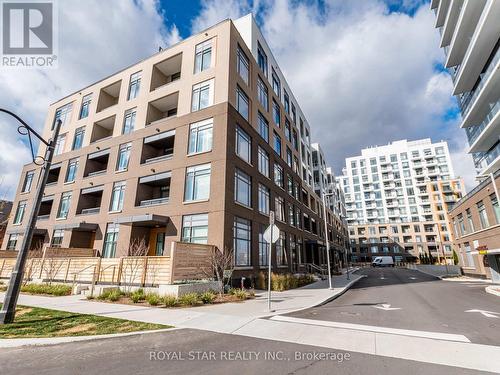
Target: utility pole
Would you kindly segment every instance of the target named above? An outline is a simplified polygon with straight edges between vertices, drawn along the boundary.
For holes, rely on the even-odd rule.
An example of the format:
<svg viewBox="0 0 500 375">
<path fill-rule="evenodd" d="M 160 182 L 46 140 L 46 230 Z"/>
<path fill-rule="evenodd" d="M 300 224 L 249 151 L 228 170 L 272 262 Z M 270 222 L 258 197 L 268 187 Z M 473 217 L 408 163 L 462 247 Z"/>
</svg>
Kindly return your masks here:
<svg viewBox="0 0 500 375">
<path fill-rule="evenodd" d="M 12 272 L 2 308 L 0 312 L 0 324 L 8 324 L 14 321 L 16 307 L 23 279 L 25 263 L 26 263 L 40 207 L 48 177 L 51 164 L 55 149 L 55 145 L 60 129 L 62 123 L 60 119 L 56 120 L 52 140 L 46 141 L 25 122 L 17 115 L 7 110 L 0 108 L 0 112 L 6 113 L 17 119 L 22 125 L 17 129 L 20 134 L 28 136 L 32 154 L 33 162 L 37 165 L 37 159 L 34 155 L 31 134 L 32 134 L 47 146 L 44 157 L 40 158 L 44 161 L 40 165 L 42 165 L 41 173 L 32 209 L 23 238 L 21 248 L 18 254 L 15 266 Z"/>
</svg>

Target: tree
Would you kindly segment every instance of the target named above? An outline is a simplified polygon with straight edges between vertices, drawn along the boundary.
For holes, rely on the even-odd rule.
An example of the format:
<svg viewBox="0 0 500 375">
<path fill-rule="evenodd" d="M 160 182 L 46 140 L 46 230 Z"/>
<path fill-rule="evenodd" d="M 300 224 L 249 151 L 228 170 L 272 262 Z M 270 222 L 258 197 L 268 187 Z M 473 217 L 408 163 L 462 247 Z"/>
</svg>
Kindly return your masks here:
<svg viewBox="0 0 500 375">
<path fill-rule="evenodd" d="M 230 276 L 225 278 L 225 275 L 231 275 L 234 269 L 233 252 L 232 250 L 225 248 L 222 251 L 215 247 L 210 253 L 209 266 L 204 268 L 203 271 L 206 276 L 210 278 L 214 278 L 218 282 L 219 288 L 219 294 L 222 296 L 224 292 L 224 279 L 230 280 Z"/>
<path fill-rule="evenodd" d="M 42 258 L 43 254 L 43 245 L 44 244 L 40 243 L 29 251 L 29 256 L 30 261 L 25 269 L 23 283 L 24 286 L 32 279 L 34 274 L 38 270 L 41 265 Z"/>
<path fill-rule="evenodd" d="M 459 263 L 458 255 L 457 254 L 455 250 L 453 250 L 453 259 L 454 265 L 458 265 Z"/>
<path fill-rule="evenodd" d="M 127 252 L 127 257 L 123 259 L 122 279 L 124 279 L 126 291 L 130 291 L 132 286 L 140 272 L 144 267 L 149 249 L 144 238 L 134 238 L 130 243 Z"/>
</svg>

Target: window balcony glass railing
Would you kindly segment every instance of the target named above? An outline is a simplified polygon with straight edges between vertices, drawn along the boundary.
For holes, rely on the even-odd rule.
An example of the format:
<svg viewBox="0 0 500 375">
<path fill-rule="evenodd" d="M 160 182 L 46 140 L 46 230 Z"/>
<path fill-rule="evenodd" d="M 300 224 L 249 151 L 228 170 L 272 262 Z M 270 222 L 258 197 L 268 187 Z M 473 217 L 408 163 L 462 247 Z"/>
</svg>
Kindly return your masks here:
<svg viewBox="0 0 500 375">
<path fill-rule="evenodd" d="M 475 88 L 466 95 L 465 95 L 461 101 L 462 117 L 465 118 L 471 110 L 473 104 L 476 100 L 479 94 L 491 75 L 495 70 L 497 64 L 500 59 L 500 48 L 497 49 L 493 58 L 489 63 L 484 73 L 481 74 L 479 78 L 479 82 Z"/>
<path fill-rule="evenodd" d="M 485 116 L 483 121 L 478 125 L 472 126 L 466 128 L 466 132 L 470 146 L 474 143 L 482 132 L 495 116 L 498 112 L 500 108 L 500 98 L 496 103 Z"/>
</svg>

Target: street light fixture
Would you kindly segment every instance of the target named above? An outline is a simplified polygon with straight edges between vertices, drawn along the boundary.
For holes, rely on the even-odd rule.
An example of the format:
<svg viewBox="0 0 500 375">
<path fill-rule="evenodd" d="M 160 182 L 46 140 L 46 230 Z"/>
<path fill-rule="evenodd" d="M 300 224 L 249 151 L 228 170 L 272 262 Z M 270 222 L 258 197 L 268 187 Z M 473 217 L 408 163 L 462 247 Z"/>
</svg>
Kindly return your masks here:
<svg viewBox="0 0 500 375">
<path fill-rule="evenodd" d="M 15 265 L 11 275 L 8 287 L 0 313 L 0 324 L 7 324 L 14 322 L 15 312 L 23 278 L 25 265 L 28 255 L 40 207 L 48 177 L 50 167 L 55 149 L 55 143 L 59 134 L 60 129 L 62 122 L 58 119 L 54 127 L 53 137 L 48 141 L 44 140 L 40 135 L 18 116 L 12 112 L 8 110 L 0 108 L 0 112 L 8 113 L 23 125 L 18 126 L 18 131 L 22 136 L 27 134 L 34 164 L 42 166 L 41 178 L 37 187 L 34 203 L 23 238 L 21 248 L 19 251 Z M 35 156 L 33 151 L 32 134 L 41 142 L 47 146 L 44 156 Z"/>
</svg>

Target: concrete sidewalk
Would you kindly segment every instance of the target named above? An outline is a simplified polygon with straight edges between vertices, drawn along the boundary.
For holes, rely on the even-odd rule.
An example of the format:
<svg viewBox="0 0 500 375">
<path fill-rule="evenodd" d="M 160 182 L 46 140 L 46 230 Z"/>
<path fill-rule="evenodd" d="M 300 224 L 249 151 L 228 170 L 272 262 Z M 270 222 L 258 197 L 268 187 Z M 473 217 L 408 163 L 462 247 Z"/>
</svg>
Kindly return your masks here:
<svg viewBox="0 0 500 375">
<path fill-rule="evenodd" d="M 224 333 L 232 333 L 254 320 L 259 318 L 288 313 L 316 306 L 337 297 L 346 291 L 349 287 L 363 276 L 351 273 L 349 281 L 344 274 L 332 277 L 334 290 L 328 289 L 328 280 L 319 281 L 301 288 L 280 292 L 272 292 L 272 312 L 267 311 L 267 292 L 258 291 L 255 299 L 237 303 L 227 303 L 188 308 L 167 308 L 149 307 L 90 301 L 81 296 L 48 297 L 22 294 L 19 298 L 19 304 L 24 305 L 78 313 L 82 313 L 137 321 L 170 325 L 180 328 L 192 328 Z M 7 340 L 0 340 L 0 347 L 7 344 Z M 0 300 L 3 301 L 4 294 L 0 293 Z"/>
</svg>

